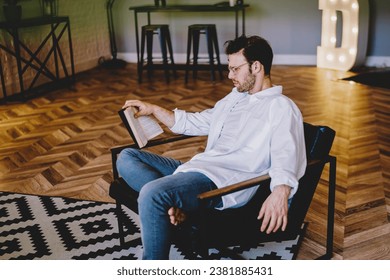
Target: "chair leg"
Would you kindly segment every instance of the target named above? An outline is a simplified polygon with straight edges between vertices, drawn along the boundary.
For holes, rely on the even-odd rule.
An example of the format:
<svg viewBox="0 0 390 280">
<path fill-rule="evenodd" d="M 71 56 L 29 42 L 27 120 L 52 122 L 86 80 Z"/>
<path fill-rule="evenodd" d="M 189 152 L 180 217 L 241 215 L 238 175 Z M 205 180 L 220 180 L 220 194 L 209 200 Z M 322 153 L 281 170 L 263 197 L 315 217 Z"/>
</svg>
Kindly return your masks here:
<svg viewBox="0 0 390 280">
<path fill-rule="evenodd" d="M 202 259 L 207 259 L 205 260 L 211 259 L 211 256 L 210 256 L 208 248 L 202 248 L 198 249 L 198 250 L 195 255 L 199 255 Z"/>
<path fill-rule="evenodd" d="M 118 202 L 116 202 L 116 211 L 115 211 L 117 216 L 118 226 L 119 233 L 120 245 L 123 246 L 124 246 L 125 243 L 124 238 L 125 234 L 124 233 L 124 214 L 122 211 L 121 204 Z"/>
<path fill-rule="evenodd" d="M 329 192 L 328 213 L 327 235 L 327 249 L 326 253 L 330 260 L 333 254 L 333 244 L 334 224 L 335 202 L 336 180 L 336 158 L 334 157 L 330 157 L 330 163 L 329 184 Z"/>
<path fill-rule="evenodd" d="M 325 254 L 316 259 L 323 260 L 328 260 L 332 258 L 333 254 L 333 245 L 334 225 L 335 203 L 336 181 L 336 157 L 329 156 L 329 161 L 330 165 L 329 172 L 329 179 L 328 200 L 327 227 L 326 250 Z"/>
</svg>

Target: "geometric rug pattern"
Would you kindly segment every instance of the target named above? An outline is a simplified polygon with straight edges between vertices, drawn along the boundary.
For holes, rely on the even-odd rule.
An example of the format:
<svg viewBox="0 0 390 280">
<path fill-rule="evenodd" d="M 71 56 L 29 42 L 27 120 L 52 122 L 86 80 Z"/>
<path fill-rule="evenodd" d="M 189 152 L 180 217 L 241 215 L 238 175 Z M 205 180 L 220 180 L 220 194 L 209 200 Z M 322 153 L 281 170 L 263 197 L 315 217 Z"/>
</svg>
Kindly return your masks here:
<svg viewBox="0 0 390 280">
<path fill-rule="evenodd" d="M 56 197 L 39 196 L 0 192 L 0 259 L 7 260 L 30 260 L 39 259 L 43 260 L 52 259 L 56 260 L 85 259 L 129 259 L 136 260 L 142 258 L 142 246 L 140 234 L 138 215 L 125 207 L 123 207 L 127 221 L 125 230 L 129 233 L 124 246 L 120 246 L 117 221 L 115 210 L 115 204 Z M 264 243 L 255 248 L 230 248 L 246 259 L 295 259 L 300 242 L 299 236 L 296 240 Z M 169 259 L 187 259 L 186 255 L 176 246 L 172 245 Z M 222 259 L 217 249 L 210 252 L 213 259 Z"/>
</svg>

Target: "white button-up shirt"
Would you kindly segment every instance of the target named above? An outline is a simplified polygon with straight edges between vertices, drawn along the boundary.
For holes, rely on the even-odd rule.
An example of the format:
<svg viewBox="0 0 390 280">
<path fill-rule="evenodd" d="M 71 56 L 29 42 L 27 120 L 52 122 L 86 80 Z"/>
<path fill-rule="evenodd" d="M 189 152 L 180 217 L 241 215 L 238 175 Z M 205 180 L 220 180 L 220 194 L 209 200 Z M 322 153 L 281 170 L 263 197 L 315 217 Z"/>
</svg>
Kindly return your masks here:
<svg viewBox="0 0 390 280">
<path fill-rule="evenodd" d="M 175 109 L 175 123 L 171 130 L 175 133 L 190 135 L 208 135 L 207 145 L 205 151 L 196 155 L 192 159 L 178 167 L 175 172 L 200 172 L 209 178 L 220 188 L 268 173 L 271 178 L 271 192 L 275 186 L 283 184 L 292 187 L 290 198 L 294 195 L 298 187 L 298 180 L 303 176 L 306 166 L 305 146 L 302 115 L 298 108 L 290 99 L 283 95 L 281 86 L 274 86 L 270 88 L 251 95 L 247 93 L 242 93 L 233 88 L 232 92 L 216 103 L 215 107 L 196 113 L 191 113 Z M 241 206 L 247 203 L 257 190 L 258 186 L 224 196 L 222 209 Z"/>
</svg>

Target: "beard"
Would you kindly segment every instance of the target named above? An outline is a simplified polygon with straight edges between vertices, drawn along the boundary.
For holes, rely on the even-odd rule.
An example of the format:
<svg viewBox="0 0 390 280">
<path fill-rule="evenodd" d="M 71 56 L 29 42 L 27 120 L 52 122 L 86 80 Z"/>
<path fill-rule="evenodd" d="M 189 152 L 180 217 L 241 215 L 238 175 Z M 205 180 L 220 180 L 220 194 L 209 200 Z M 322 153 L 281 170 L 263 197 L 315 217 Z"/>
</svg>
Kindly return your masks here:
<svg viewBox="0 0 390 280">
<path fill-rule="evenodd" d="M 253 89 L 255 82 L 255 76 L 251 73 L 249 74 L 248 74 L 246 78 L 243 82 L 238 84 L 237 89 L 238 92 L 248 92 L 252 89 Z"/>
</svg>

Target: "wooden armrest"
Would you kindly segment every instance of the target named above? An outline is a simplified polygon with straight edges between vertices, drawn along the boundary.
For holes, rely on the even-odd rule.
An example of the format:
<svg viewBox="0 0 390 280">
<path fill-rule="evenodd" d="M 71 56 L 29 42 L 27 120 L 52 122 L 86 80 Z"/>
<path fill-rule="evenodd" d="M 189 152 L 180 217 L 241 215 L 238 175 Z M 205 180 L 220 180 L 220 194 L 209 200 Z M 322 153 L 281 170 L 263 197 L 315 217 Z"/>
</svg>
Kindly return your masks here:
<svg viewBox="0 0 390 280">
<path fill-rule="evenodd" d="M 202 193 L 198 195 L 198 199 L 207 199 L 215 197 L 219 197 L 255 186 L 260 184 L 265 181 L 270 179 L 270 176 L 267 174 L 260 176 L 244 181 L 234 184 L 221 188 Z M 307 166 L 312 166 L 321 162 L 323 162 L 320 160 L 309 160 Z M 329 161 L 326 158 L 325 162 Z"/>
<path fill-rule="evenodd" d="M 214 197 L 222 196 L 235 192 L 255 186 L 260 184 L 260 183 L 270 179 L 270 176 L 267 174 L 260 176 L 244 181 L 231 185 L 221 188 L 202 193 L 198 195 L 199 200 L 200 199 L 206 199 Z"/>
</svg>

